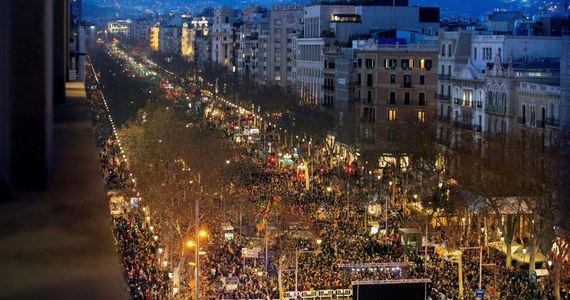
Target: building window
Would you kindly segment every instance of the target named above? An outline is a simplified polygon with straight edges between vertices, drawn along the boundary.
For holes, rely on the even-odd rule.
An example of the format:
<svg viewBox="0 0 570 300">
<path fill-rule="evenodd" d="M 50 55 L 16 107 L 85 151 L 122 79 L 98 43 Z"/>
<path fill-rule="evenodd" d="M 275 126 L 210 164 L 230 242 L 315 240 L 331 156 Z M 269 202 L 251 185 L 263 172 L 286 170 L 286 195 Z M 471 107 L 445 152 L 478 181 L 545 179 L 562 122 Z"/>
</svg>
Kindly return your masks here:
<svg viewBox="0 0 570 300">
<path fill-rule="evenodd" d="M 391 121 L 396 121 L 397 119 L 397 111 L 394 109 L 389 109 L 388 112 L 388 120 Z"/>
<path fill-rule="evenodd" d="M 422 106 L 426 105 L 426 100 L 425 93 L 421 92 L 418 95 L 418 105 Z"/>
<path fill-rule="evenodd" d="M 275 75 L 274 80 L 276 81 L 280 81 L 281 79 L 281 75 Z"/>
<path fill-rule="evenodd" d="M 477 58 L 477 47 L 474 47 L 473 50 L 473 57 L 475 61 Z"/>
<path fill-rule="evenodd" d="M 411 79 L 411 75 L 404 75 L 403 80 L 403 87 L 404 87 L 408 88 L 412 86 Z"/>
<path fill-rule="evenodd" d="M 404 95 L 404 104 L 406 105 L 410 105 L 410 101 L 411 99 L 410 94 L 409 92 L 405 92 Z"/>
<path fill-rule="evenodd" d="M 367 103 L 372 103 L 372 91 L 367 91 Z"/>
<path fill-rule="evenodd" d="M 363 131 L 363 138 L 367 140 L 374 140 L 374 138 L 375 132 L 373 128 L 364 128 Z"/>
<path fill-rule="evenodd" d="M 420 69 L 425 70 L 431 70 L 432 66 L 432 60 L 430 59 L 420 59 Z"/>
<path fill-rule="evenodd" d="M 395 84 L 396 79 L 396 75 L 395 74 L 391 74 L 390 77 L 390 82 L 391 84 Z"/>
<path fill-rule="evenodd" d="M 395 59 L 384 59 L 384 65 L 385 69 L 390 70 L 395 70 L 397 65 L 397 60 Z"/>
<path fill-rule="evenodd" d="M 386 128 L 386 140 L 389 142 L 394 142 L 396 140 L 395 137 L 395 132 L 393 128 Z"/>
<path fill-rule="evenodd" d="M 274 24 L 277 25 L 281 25 L 282 24 L 282 20 L 281 19 L 277 19 L 277 17 L 274 21 Z"/>
<path fill-rule="evenodd" d="M 362 59 L 360 58 L 358 58 L 357 63 L 358 68 L 361 68 L 362 66 Z"/>
<path fill-rule="evenodd" d="M 396 104 L 396 93 L 392 91 L 389 94 L 389 104 Z"/>
<path fill-rule="evenodd" d="M 444 57 L 445 55 L 445 44 L 442 44 L 441 47 L 441 56 Z"/>
<path fill-rule="evenodd" d="M 417 120 L 421 122 L 425 122 L 425 111 L 417 111 Z"/>
<path fill-rule="evenodd" d="M 371 87 L 372 85 L 373 87 L 373 75 L 371 74 L 367 74 L 367 86 Z"/>
<path fill-rule="evenodd" d="M 374 108 L 366 107 L 364 108 L 363 109 L 363 121 L 366 122 L 375 122 L 376 109 Z"/>
<path fill-rule="evenodd" d="M 424 75 L 420 75 L 419 80 L 419 84 L 421 85 L 425 85 L 425 77 Z"/>
<path fill-rule="evenodd" d="M 375 67 L 375 60 L 373 59 L 366 59 L 365 62 L 366 68 L 369 69 L 374 69 Z"/>
</svg>

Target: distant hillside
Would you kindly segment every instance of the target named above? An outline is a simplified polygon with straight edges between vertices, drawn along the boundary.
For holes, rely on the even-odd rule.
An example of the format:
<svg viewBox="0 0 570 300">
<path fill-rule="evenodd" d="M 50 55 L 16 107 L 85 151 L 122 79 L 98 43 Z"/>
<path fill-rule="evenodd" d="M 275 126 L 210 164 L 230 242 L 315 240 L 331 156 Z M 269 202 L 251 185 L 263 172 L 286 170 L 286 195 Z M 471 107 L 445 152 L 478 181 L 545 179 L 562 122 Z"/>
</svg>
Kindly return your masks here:
<svg viewBox="0 0 570 300">
<path fill-rule="evenodd" d="M 114 7 L 101 7 L 96 4 L 94 4 L 86 1 L 84 2 L 83 3 L 82 11 L 83 19 L 85 20 L 101 18 L 109 17 L 114 15 L 119 11 Z"/>
</svg>

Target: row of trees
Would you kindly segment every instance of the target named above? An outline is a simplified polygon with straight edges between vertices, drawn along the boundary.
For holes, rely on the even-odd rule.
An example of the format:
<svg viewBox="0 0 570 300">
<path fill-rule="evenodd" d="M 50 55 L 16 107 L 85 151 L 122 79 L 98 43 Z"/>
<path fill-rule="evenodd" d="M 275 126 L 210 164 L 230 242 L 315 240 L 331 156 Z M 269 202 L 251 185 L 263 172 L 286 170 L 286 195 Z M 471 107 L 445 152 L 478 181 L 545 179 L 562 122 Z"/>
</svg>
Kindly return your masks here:
<svg viewBox="0 0 570 300">
<path fill-rule="evenodd" d="M 472 132 L 433 120 L 433 123 L 419 124 L 409 123 L 399 125 L 398 131 L 402 141 L 409 141 L 403 144 L 404 153 L 411 158 L 407 173 L 398 176 L 414 178 L 416 185 L 409 188 L 419 194 L 425 207 L 429 208 L 436 219 L 447 224 L 440 223 L 448 240 L 448 246 L 455 248 L 465 244 L 465 222 L 475 221 L 483 230 L 480 236 L 486 235 L 498 239 L 501 235 L 506 247 L 507 267 L 512 266 L 511 245 L 516 241 L 528 248 L 529 266 L 529 277 L 534 271 L 537 252 L 545 253 L 554 262 L 557 299 L 560 299 L 560 288 L 561 270 L 568 261 L 568 242 L 570 238 L 570 188 L 570 159 L 568 135 L 563 131 L 551 131 L 547 129 L 517 128 L 509 132 L 492 135 Z"/>
</svg>

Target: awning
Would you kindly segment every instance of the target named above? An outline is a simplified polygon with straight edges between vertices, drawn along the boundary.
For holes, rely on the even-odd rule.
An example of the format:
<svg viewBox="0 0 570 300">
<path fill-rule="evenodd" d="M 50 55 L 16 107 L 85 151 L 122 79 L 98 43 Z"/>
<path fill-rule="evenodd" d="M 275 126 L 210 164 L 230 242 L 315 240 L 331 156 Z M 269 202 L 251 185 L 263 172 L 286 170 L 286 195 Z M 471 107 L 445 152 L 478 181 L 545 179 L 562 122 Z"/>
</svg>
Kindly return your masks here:
<svg viewBox="0 0 570 300">
<path fill-rule="evenodd" d="M 519 261 L 519 262 L 530 263 L 530 251 L 525 254 L 522 252 L 522 248 L 518 248 L 517 251 L 512 254 L 512 259 Z M 539 263 L 542 262 L 547 262 L 548 260 L 548 256 L 547 258 L 544 254 L 537 252 L 535 254 L 535 262 Z"/>
<path fill-rule="evenodd" d="M 530 252 L 524 253 L 522 252 L 523 246 L 515 242 L 511 242 L 511 255 L 512 259 L 520 262 L 529 263 L 530 261 Z M 491 242 L 487 245 L 498 250 L 506 254 L 506 244 L 500 240 L 495 242 Z M 535 255 L 535 262 L 547 262 L 548 258 L 544 254 L 537 252 Z"/>
</svg>

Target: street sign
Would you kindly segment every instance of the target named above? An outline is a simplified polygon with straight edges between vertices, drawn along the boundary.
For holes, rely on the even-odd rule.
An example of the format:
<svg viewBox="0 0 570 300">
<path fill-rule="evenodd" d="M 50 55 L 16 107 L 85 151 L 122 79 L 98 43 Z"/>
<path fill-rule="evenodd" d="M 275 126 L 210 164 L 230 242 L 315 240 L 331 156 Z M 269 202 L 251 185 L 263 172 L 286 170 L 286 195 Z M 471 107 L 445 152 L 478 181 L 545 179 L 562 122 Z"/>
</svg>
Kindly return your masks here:
<svg viewBox="0 0 570 300">
<path fill-rule="evenodd" d="M 476 297 L 479 299 L 484 299 L 484 290 L 482 289 L 476 289 Z"/>
</svg>

